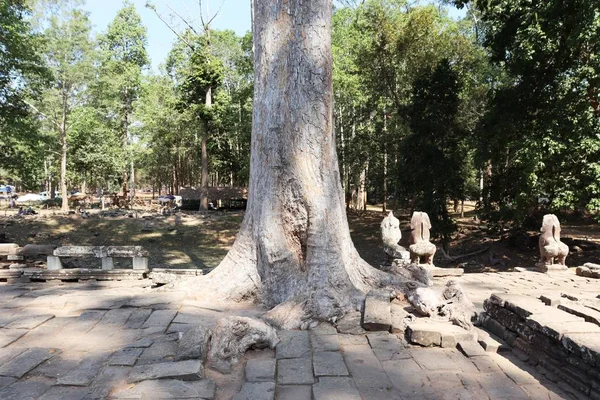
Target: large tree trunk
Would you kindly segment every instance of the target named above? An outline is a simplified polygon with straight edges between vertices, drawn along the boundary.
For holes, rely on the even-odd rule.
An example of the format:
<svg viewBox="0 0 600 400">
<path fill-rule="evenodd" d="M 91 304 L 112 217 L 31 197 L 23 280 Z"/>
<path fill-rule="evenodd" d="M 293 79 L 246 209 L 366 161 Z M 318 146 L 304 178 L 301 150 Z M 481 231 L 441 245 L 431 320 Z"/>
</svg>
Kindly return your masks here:
<svg viewBox="0 0 600 400">
<path fill-rule="evenodd" d="M 209 122 L 206 121 L 201 140 L 201 177 L 200 200 L 200 211 L 204 211 L 208 210 L 208 170 L 207 147 L 207 143 L 208 133 L 210 126 Z M 208 110 L 212 107 L 212 91 L 210 86 L 206 92 L 205 105 Z"/>
<path fill-rule="evenodd" d="M 68 149 L 67 138 L 67 119 L 68 105 L 66 95 L 63 95 L 63 107 L 62 120 L 60 126 L 61 157 L 60 174 L 61 201 L 61 210 L 66 212 L 69 209 L 68 204 L 68 197 L 66 180 L 67 168 L 67 153 Z"/>
<path fill-rule="evenodd" d="M 240 231 L 232 248 L 216 270 L 206 277 L 213 293 L 225 298 L 238 300 L 257 296 L 265 305 L 299 304 L 305 318 L 327 319 L 357 307 L 370 287 L 391 286 L 404 291 L 417 285 L 372 268 L 361 259 L 351 241 L 345 210 L 332 123 L 332 89 L 331 28 L 332 0 L 275 0 L 269 2 L 254 0 L 254 14 L 255 76 L 249 195 L 248 207 Z"/>
</svg>

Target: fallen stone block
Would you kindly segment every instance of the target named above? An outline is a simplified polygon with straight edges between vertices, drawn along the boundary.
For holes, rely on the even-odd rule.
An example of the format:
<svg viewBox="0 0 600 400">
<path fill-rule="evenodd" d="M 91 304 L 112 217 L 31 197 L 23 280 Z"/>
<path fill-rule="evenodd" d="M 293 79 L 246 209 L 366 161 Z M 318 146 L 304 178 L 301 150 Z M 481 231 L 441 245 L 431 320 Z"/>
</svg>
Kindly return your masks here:
<svg viewBox="0 0 600 400">
<path fill-rule="evenodd" d="M 457 347 L 464 355 L 470 358 L 480 356 L 487 356 L 486 352 L 477 342 L 469 341 L 462 341 L 457 343 Z"/>
<path fill-rule="evenodd" d="M 144 365 L 138 365 L 133 368 L 129 376 L 129 381 L 133 383 L 147 380 L 162 379 L 197 380 L 202 379 L 204 374 L 202 364 L 200 360 L 184 360 L 186 361 L 167 362 Z"/>
<path fill-rule="evenodd" d="M 349 312 L 336 322 L 336 326 L 337 332 L 342 334 L 361 335 L 365 334 L 366 332 L 361 325 L 361 321 L 362 317 L 360 312 Z"/>
<path fill-rule="evenodd" d="M 431 346 L 438 346 L 452 348 L 456 347 L 458 341 L 474 340 L 473 336 L 474 334 L 448 322 L 440 322 L 424 320 L 419 320 L 408 325 L 407 330 L 407 337 L 411 343 L 428 347 Z"/>
<path fill-rule="evenodd" d="M 363 328 L 370 331 L 389 331 L 391 328 L 391 294 L 389 290 L 374 289 L 369 291 L 366 297 L 363 318 Z"/>
</svg>

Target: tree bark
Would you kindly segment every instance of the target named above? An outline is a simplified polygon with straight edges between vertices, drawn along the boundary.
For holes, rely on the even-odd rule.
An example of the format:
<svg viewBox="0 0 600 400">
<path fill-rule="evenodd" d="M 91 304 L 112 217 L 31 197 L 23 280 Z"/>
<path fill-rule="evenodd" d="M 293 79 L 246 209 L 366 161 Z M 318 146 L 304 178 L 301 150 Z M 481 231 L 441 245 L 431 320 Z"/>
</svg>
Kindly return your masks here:
<svg viewBox="0 0 600 400">
<path fill-rule="evenodd" d="M 200 211 L 204 211 L 208 210 L 208 170 L 207 149 L 207 145 L 208 131 L 210 126 L 207 120 L 205 123 L 205 128 L 203 131 L 201 141 L 201 161 L 202 165 L 201 176 L 200 201 Z M 209 87 L 206 94 L 205 105 L 208 110 L 212 107 L 212 92 L 211 87 Z"/>
<path fill-rule="evenodd" d="M 67 121 L 68 104 L 67 103 L 66 95 L 63 94 L 63 105 L 62 120 L 60 126 L 61 157 L 60 175 L 61 201 L 61 211 L 68 211 L 68 197 L 66 181 L 67 167 Z"/>
<path fill-rule="evenodd" d="M 222 298 L 237 300 L 255 297 L 268 307 L 284 304 L 300 304 L 305 318 L 327 319 L 357 308 L 364 299 L 364 293 L 372 287 L 393 287 L 404 292 L 420 285 L 374 269 L 360 258 L 351 240 L 345 210 L 332 122 L 333 89 L 332 85 L 331 31 L 332 0 L 275 0 L 269 2 L 254 0 L 254 16 L 255 76 L 249 193 L 248 206 L 240 231 L 232 248 L 220 265 L 205 278 L 213 293 Z"/>
</svg>

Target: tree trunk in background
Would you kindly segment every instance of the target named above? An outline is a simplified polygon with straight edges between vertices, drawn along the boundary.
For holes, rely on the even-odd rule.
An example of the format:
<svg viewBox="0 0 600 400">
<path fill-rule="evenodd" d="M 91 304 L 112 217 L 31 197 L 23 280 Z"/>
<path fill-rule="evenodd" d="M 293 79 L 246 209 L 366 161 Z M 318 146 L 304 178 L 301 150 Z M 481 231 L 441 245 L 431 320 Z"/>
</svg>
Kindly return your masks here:
<svg viewBox="0 0 600 400">
<path fill-rule="evenodd" d="M 63 107 L 62 120 L 60 124 L 60 132 L 61 154 L 60 179 L 61 198 L 61 211 L 68 211 L 68 197 L 66 180 L 67 166 L 67 149 L 68 151 L 67 142 L 67 114 L 68 110 L 67 99 L 63 94 Z"/>
<path fill-rule="evenodd" d="M 210 126 L 208 120 L 205 123 L 205 129 L 203 130 L 201 142 L 201 161 L 202 165 L 201 176 L 200 201 L 200 211 L 204 211 L 208 210 L 208 170 L 207 149 L 207 145 L 208 131 Z M 208 110 L 212 107 L 212 89 L 213 88 L 209 87 L 206 94 L 205 105 Z"/>
<path fill-rule="evenodd" d="M 210 287 L 197 295 L 204 296 L 210 292 L 222 298 L 236 300 L 257 297 L 267 306 L 285 305 L 276 308 L 269 313 L 274 323 L 287 319 L 286 327 L 297 327 L 309 318 L 328 319 L 359 307 L 366 291 L 373 287 L 391 287 L 404 292 L 419 285 L 374 269 L 360 258 L 351 240 L 344 205 L 332 120 L 333 91 L 332 86 L 331 31 L 332 0 L 280 0 L 266 1 L 254 0 L 254 17 L 255 75 L 249 194 L 248 206 L 240 231 L 232 248 L 218 267 L 205 278 Z M 286 313 L 287 306 L 302 310 L 292 317 Z M 197 283 L 189 284 L 189 290 L 198 291 Z"/>
</svg>

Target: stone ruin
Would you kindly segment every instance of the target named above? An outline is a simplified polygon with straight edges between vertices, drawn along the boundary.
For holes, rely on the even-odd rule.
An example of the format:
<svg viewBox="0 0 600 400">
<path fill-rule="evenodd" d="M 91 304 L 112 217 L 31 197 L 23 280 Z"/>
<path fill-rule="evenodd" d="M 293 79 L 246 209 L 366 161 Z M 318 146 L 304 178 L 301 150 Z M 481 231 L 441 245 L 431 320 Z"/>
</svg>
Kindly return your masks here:
<svg viewBox="0 0 600 400">
<path fill-rule="evenodd" d="M 425 264 L 433 267 L 433 258 L 436 251 L 436 246 L 430 242 L 430 235 L 431 223 L 428 215 L 424 212 L 415 211 L 412 216 L 410 225 L 411 229 L 411 233 L 409 243 L 410 243 L 409 247 L 411 262 L 418 264 Z"/>
<path fill-rule="evenodd" d="M 541 232 L 539 239 L 540 261 L 536 266 L 539 272 L 543 272 L 567 270 L 568 269 L 565 263 L 566 258 L 569 252 L 569 247 L 560 240 L 560 224 L 557 217 L 553 214 L 548 214 L 543 217 L 542 226 L 540 230 Z"/>
</svg>

